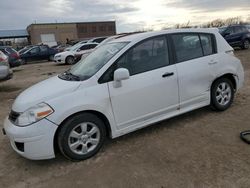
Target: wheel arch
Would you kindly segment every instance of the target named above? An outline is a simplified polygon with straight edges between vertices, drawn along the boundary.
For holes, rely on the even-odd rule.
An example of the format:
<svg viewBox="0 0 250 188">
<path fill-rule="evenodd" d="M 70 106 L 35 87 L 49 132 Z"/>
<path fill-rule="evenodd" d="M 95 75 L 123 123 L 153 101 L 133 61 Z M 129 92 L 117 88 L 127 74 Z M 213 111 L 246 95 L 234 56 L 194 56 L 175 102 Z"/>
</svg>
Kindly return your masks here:
<svg viewBox="0 0 250 188">
<path fill-rule="evenodd" d="M 112 132 L 109 120 L 108 119 L 104 114 L 98 111 L 94 110 L 83 110 L 85 111 L 80 111 L 72 114 L 63 120 L 58 127 L 55 133 L 54 138 L 53 145 L 54 143 L 54 150 L 57 151 L 58 151 L 58 145 L 57 140 L 58 134 L 62 126 L 66 121 L 74 116 L 78 115 L 79 114 L 86 113 L 90 113 L 96 115 L 98 117 L 104 122 L 107 135 L 107 137 L 111 138 L 112 136 Z"/>
<path fill-rule="evenodd" d="M 230 73 L 225 73 L 227 74 L 224 74 L 216 78 L 212 83 L 210 87 L 210 91 L 213 85 L 218 79 L 225 78 L 229 79 L 232 83 L 233 85 L 234 90 L 236 91 L 237 89 L 237 81 L 234 74 Z"/>
</svg>

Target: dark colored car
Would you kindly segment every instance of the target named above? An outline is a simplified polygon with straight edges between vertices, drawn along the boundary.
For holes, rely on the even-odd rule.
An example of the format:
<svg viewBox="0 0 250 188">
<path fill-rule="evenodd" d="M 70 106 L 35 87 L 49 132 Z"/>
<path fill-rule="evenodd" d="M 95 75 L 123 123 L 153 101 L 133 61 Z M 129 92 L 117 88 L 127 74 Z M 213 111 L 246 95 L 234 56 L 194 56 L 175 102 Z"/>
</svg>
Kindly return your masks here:
<svg viewBox="0 0 250 188">
<path fill-rule="evenodd" d="M 33 45 L 28 45 L 30 46 L 26 46 L 18 51 L 19 54 L 21 54 L 28 50 L 29 49 L 35 46 Z"/>
<path fill-rule="evenodd" d="M 219 28 L 221 34 L 229 44 L 233 47 L 240 47 L 243 49 L 248 49 L 250 46 L 250 32 L 246 26 L 244 25 L 231 25 L 231 26 Z"/>
<path fill-rule="evenodd" d="M 18 52 L 11 47 L 7 46 L 0 46 L 0 51 L 1 51 L 6 55 L 7 55 L 9 59 L 9 63 L 10 67 L 15 67 L 20 66 L 22 61 L 21 60 Z"/>
<path fill-rule="evenodd" d="M 25 52 L 21 53 L 20 54 L 21 59 L 25 62 L 31 61 L 44 60 L 52 61 L 54 59 L 54 55 L 59 52 L 58 51 L 46 45 L 36 45 L 38 46 L 34 46 L 26 50 Z"/>
</svg>

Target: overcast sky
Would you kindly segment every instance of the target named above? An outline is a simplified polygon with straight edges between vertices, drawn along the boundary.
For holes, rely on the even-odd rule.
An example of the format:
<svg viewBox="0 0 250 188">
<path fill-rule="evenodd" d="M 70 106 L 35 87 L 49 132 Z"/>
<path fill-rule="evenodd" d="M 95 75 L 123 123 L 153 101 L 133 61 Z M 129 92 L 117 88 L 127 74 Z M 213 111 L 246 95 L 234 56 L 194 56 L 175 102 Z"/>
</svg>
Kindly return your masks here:
<svg viewBox="0 0 250 188">
<path fill-rule="evenodd" d="M 192 24 L 207 22 L 219 18 L 224 19 L 230 17 L 240 16 L 245 19 L 250 17 L 250 0 L 123 0 L 125 1 L 117 0 L 6 0 L 8 1 L 1 0 L 0 7 L 1 16 L 0 19 L 0 29 L 25 29 L 30 23 L 59 22 L 97 21 L 116 20 L 118 32 L 123 32 L 132 31 L 150 28 L 155 29 L 160 29 L 166 26 L 178 23 L 187 23 L 189 20 Z"/>
</svg>

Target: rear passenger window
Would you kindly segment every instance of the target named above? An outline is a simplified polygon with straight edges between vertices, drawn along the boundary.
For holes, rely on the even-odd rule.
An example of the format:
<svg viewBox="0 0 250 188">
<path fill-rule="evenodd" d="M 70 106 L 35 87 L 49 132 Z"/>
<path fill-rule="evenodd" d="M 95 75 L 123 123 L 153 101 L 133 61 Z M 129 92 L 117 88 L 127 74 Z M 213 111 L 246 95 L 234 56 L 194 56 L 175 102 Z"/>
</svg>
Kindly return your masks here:
<svg viewBox="0 0 250 188">
<path fill-rule="evenodd" d="M 133 75 L 141 73 L 159 68 L 169 65 L 168 49 L 165 37 L 159 37 L 145 41 L 129 50 L 117 63 L 116 68 L 126 68 L 130 71 L 130 75 Z"/>
<path fill-rule="evenodd" d="M 204 56 L 210 55 L 214 53 L 213 46 L 213 40 L 212 35 L 208 34 L 200 34 L 200 38 L 204 54 Z"/>
<path fill-rule="evenodd" d="M 175 54 L 176 52 L 176 58 L 177 62 L 181 62 L 190 60 L 196 58 L 202 57 L 203 55 L 200 39 L 198 34 L 175 34 L 171 36 L 174 44 Z"/>
</svg>

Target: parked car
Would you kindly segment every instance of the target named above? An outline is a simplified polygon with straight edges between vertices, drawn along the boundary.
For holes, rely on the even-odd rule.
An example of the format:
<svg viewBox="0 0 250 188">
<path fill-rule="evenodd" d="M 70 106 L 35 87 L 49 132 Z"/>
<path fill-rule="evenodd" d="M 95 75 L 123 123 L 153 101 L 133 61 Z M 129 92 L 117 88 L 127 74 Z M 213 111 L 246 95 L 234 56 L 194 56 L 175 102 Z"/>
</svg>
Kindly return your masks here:
<svg viewBox="0 0 250 188">
<path fill-rule="evenodd" d="M 21 59 L 25 62 L 31 61 L 42 60 L 47 60 L 52 61 L 54 56 L 57 52 L 58 51 L 54 49 L 49 47 L 46 45 L 37 45 L 32 47 L 20 54 Z"/>
<path fill-rule="evenodd" d="M 18 51 L 19 54 L 21 54 L 25 52 L 29 49 L 35 46 L 36 45 L 29 45 L 27 46 L 26 46 Z"/>
<path fill-rule="evenodd" d="M 229 44 L 233 47 L 239 47 L 243 49 L 248 49 L 250 46 L 250 32 L 245 25 L 230 25 L 232 26 L 224 27 L 220 28 L 220 32 L 221 34 Z"/>
<path fill-rule="evenodd" d="M 88 51 L 94 48 L 99 44 L 97 43 L 84 43 L 82 44 L 81 44 L 71 48 L 70 51 L 66 51 L 59 53 L 57 53 L 54 57 L 54 61 L 59 64 L 73 64 L 80 60 L 83 53 L 88 53 Z"/>
<path fill-rule="evenodd" d="M 62 154 L 72 160 L 81 160 L 86 159 L 96 154 L 103 144 L 107 136 L 115 138 L 160 121 L 209 105 L 219 112 L 228 109 L 233 101 L 235 93 L 244 83 L 244 72 L 240 60 L 234 56 L 232 49 L 216 29 L 180 29 L 178 30 L 169 30 L 136 34 L 116 39 L 102 46 L 93 52 L 88 57 L 65 72 L 35 85 L 20 94 L 14 102 L 9 117 L 5 118 L 4 129 L 14 150 L 21 155 L 30 159 L 47 159 L 55 157 L 54 148 L 58 146 Z"/>
<path fill-rule="evenodd" d="M 11 47 L 7 46 L 0 46 L 0 51 L 2 51 L 6 56 L 7 54 L 8 58 L 9 64 L 11 68 L 14 67 L 20 66 L 21 64 L 21 60 L 19 54 L 16 50 Z"/>
<path fill-rule="evenodd" d="M 85 59 L 88 55 L 98 48 L 107 43 L 115 39 L 125 36 L 125 34 L 119 34 L 121 35 L 117 35 L 111 36 L 107 38 L 97 45 L 96 48 L 91 49 L 86 52 L 85 53 L 81 55 L 81 60 Z"/>
<path fill-rule="evenodd" d="M 6 56 L 1 50 L 0 53 L 0 81 L 3 81 L 11 79 L 13 75 L 13 73 L 9 66 L 8 60 L 8 56 Z"/>
<path fill-rule="evenodd" d="M 106 36 L 102 37 L 99 37 L 93 38 L 87 41 L 89 43 L 94 43 L 92 42 L 99 43 L 100 43 L 108 37 Z"/>
<path fill-rule="evenodd" d="M 64 49 L 64 51 L 71 51 L 71 49 L 74 49 L 80 45 L 84 44 L 88 42 L 88 40 L 84 40 L 79 42 L 78 42 L 72 46 L 70 46 Z"/>
</svg>

